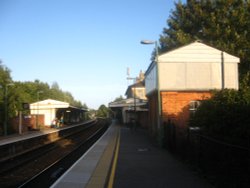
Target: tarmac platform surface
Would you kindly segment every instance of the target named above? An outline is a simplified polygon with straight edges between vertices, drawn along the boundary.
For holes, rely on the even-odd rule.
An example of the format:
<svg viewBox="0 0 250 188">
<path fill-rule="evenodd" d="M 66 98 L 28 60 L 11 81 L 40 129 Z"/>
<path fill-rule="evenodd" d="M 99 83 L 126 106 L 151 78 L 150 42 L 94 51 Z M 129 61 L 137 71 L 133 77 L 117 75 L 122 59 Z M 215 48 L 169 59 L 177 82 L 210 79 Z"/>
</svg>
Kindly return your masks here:
<svg viewBox="0 0 250 188">
<path fill-rule="evenodd" d="M 165 149 L 160 148 L 153 143 L 150 138 L 148 134 L 147 130 L 137 129 L 136 131 L 132 131 L 127 128 L 121 127 L 120 132 L 120 142 L 118 158 L 113 187 L 116 188 L 208 188 L 213 187 L 203 179 L 199 177 L 191 170 L 180 161 L 174 158 L 174 156 Z"/>
</svg>

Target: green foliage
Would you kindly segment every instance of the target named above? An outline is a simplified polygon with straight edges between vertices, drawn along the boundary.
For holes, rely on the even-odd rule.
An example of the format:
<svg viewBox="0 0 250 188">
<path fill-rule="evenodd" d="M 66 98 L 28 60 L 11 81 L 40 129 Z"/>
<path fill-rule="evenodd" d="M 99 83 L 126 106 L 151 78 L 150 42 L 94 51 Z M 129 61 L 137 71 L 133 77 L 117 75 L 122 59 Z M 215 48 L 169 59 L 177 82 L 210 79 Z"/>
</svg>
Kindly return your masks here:
<svg viewBox="0 0 250 188">
<path fill-rule="evenodd" d="M 111 111 L 109 108 L 104 105 L 101 105 L 98 109 L 96 113 L 97 118 L 98 117 L 102 117 L 105 118 L 109 117 L 109 114 Z"/>
<path fill-rule="evenodd" d="M 118 102 L 124 100 L 123 96 L 121 94 L 120 96 L 116 98 L 113 102 Z"/>
<path fill-rule="evenodd" d="M 94 109 L 89 109 L 87 113 L 86 112 L 86 117 L 87 121 L 88 119 L 92 119 L 96 118 L 96 110 Z"/>
<path fill-rule="evenodd" d="M 6 109 L 4 101 L 5 101 L 5 93 L 7 88 L 7 107 L 8 111 L 7 113 L 9 118 L 17 116 L 18 112 L 21 111 L 24 113 L 30 113 L 27 111 L 23 111 L 22 104 L 25 103 L 31 103 L 35 102 L 39 100 L 44 100 L 49 98 L 51 99 L 63 101 L 67 102 L 74 106 L 82 108 L 88 108 L 86 104 L 82 104 L 80 101 L 75 100 L 71 93 L 66 91 L 62 91 L 59 86 L 55 81 L 51 87 L 46 83 L 42 82 L 38 80 L 25 82 L 18 82 L 20 81 L 13 82 L 11 77 L 10 70 L 4 65 L 0 62 L 0 125 L 2 125 L 4 120 L 4 113 Z"/>
<path fill-rule="evenodd" d="M 10 74 L 11 72 L 9 68 L 4 65 L 3 64 L 1 61 L 0 59 L 0 85 L 3 90 L 4 86 L 7 86 L 5 85 L 12 82 L 11 74 Z"/>
<path fill-rule="evenodd" d="M 250 134 L 250 48 L 250 1 L 240 0 L 215 0 L 211 1 L 207 0 L 187 0 L 186 3 L 179 2 L 175 4 L 175 8 L 167 21 L 168 27 L 164 28 L 161 36 L 160 37 L 160 51 L 165 52 L 192 42 L 196 40 L 200 40 L 207 44 L 241 58 L 241 63 L 239 64 L 240 72 L 240 91 L 231 90 L 214 91 L 214 95 L 210 100 L 204 101 L 190 121 L 190 126 L 201 126 L 207 133 L 216 134 L 222 136 L 228 137 L 247 138 Z"/>
<path fill-rule="evenodd" d="M 239 139 L 243 139 L 247 140 L 250 135 L 250 86 L 250 72 L 244 75 L 241 83 L 239 91 L 227 89 L 220 91 L 214 91 L 212 98 L 208 100 L 203 102 L 195 114 L 190 120 L 190 126 L 201 127 L 207 133 L 213 135 L 221 136 L 232 139 L 234 138 Z"/>
<path fill-rule="evenodd" d="M 189 0 L 184 4 L 179 1 L 179 2 L 175 4 L 175 10 L 173 10 L 171 15 L 167 21 L 168 27 L 163 29 L 163 33 L 160 38 L 161 47 L 160 51 L 164 52 L 194 41 L 198 39 L 210 45 L 234 55 L 235 55 L 241 58 L 240 68 L 240 72 L 244 74 L 248 71 L 250 71 L 250 30 L 250 1 L 238 0 L 239 1 L 231 0 L 216 0 L 212 1 L 204 0 Z"/>
<path fill-rule="evenodd" d="M 6 90 L 10 90 L 10 84 L 12 83 L 11 72 L 6 66 L 2 64 L 1 59 L 0 62 L 0 124 L 4 121 L 5 107 L 5 102 L 4 104 L 5 99 L 6 95 L 5 97 Z M 7 94 L 9 97 L 10 93 L 9 95 L 10 92 L 7 92 Z M 10 108 L 8 108 L 8 111 L 10 111 Z M 9 103 L 6 104 L 9 106 Z"/>
<path fill-rule="evenodd" d="M 247 91 L 241 90 L 239 91 L 226 89 L 221 91 L 215 91 L 213 97 L 208 100 L 203 102 L 195 114 L 190 121 L 190 126 L 197 126 L 202 128 L 206 133 L 225 137 L 230 138 L 247 139 L 250 134 L 250 96 L 246 97 L 245 92 Z M 249 89 L 248 94 L 250 93 Z"/>
<path fill-rule="evenodd" d="M 83 105 L 80 101 L 75 100 L 71 93 L 66 91 L 66 92 L 60 89 L 57 83 L 53 83 L 51 87 L 46 83 L 44 83 L 38 80 L 35 80 L 35 82 L 15 82 L 15 86 L 16 92 L 20 95 L 16 96 L 19 100 L 24 102 L 31 103 L 35 102 L 38 100 L 44 100 L 49 98 L 51 99 L 68 102 L 69 103 L 74 106 L 79 107 L 85 107 L 87 108 L 86 104 Z"/>
</svg>

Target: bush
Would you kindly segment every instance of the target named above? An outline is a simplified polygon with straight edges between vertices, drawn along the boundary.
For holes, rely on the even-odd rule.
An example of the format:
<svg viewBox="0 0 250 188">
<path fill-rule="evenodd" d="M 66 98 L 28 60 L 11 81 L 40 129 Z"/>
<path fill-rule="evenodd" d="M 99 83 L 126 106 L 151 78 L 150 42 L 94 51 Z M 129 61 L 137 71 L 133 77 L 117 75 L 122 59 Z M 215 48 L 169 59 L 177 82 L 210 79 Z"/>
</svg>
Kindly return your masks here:
<svg viewBox="0 0 250 188">
<path fill-rule="evenodd" d="M 221 91 L 214 91 L 213 97 L 208 100 L 203 102 L 198 109 L 195 114 L 190 120 L 190 126 L 194 126 L 199 127 L 206 133 L 212 135 L 221 136 L 229 138 L 246 139 L 250 136 L 250 92 L 249 90 L 241 90 L 239 91 L 226 89 Z"/>
</svg>

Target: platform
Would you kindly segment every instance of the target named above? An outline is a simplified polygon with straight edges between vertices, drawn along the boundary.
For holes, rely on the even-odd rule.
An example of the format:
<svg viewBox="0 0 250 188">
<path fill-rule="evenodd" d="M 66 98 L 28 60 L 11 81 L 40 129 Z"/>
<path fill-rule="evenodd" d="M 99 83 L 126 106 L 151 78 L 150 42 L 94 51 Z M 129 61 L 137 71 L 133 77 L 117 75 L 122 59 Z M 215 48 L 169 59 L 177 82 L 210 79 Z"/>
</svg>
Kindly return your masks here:
<svg viewBox="0 0 250 188">
<path fill-rule="evenodd" d="M 14 134 L 6 136 L 0 136 L 0 146 L 5 145 L 16 142 L 18 142 L 29 139 L 40 136 L 53 133 L 58 132 L 61 130 L 70 129 L 70 128 L 85 124 L 87 124 L 91 122 L 94 122 L 94 120 L 90 120 L 82 123 L 74 124 L 75 125 L 66 126 L 59 128 L 53 128 L 43 129 L 35 131 L 30 131 L 20 134 Z"/>
<path fill-rule="evenodd" d="M 140 129 L 133 131 L 125 127 L 113 123 L 108 130 L 91 149 L 79 159 L 52 187 L 58 187 L 62 188 L 71 187 L 100 188 L 106 187 L 111 188 L 160 188 L 190 188 L 210 188 L 212 186 L 198 176 L 181 162 L 174 158 L 171 153 L 152 144 L 151 140 L 146 130 Z"/>
<path fill-rule="evenodd" d="M 22 134 L 14 134 L 6 136 L 0 136 L 0 162 L 2 162 L 13 158 L 19 155 L 21 155 L 25 153 L 49 143 L 55 142 L 55 141 L 67 136 L 72 133 L 78 131 L 85 129 L 85 125 L 89 124 L 96 121 L 97 120 L 92 120 L 84 122 L 81 123 L 68 126 L 61 127 L 57 129 L 53 128 L 45 128 L 40 130 L 34 131 L 29 131 Z"/>
<path fill-rule="evenodd" d="M 132 131 L 126 128 L 121 128 L 121 134 L 119 152 L 113 187 L 116 188 L 184 188 L 208 188 L 212 187 L 205 180 L 200 178 L 192 171 L 180 161 L 178 160 L 170 153 L 165 149 L 159 148 L 155 143 L 154 145 L 146 130 L 139 129 L 136 131 Z"/>
<path fill-rule="evenodd" d="M 105 187 L 108 178 L 110 168 L 112 164 L 113 155 L 119 134 L 120 126 L 113 122 L 112 124 L 101 138 L 69 169 L 50 187 L 55 188 L 68 188 L 75 187 L 73 188 L 82 187 L 80 188 L 86 187 L 90 188 L 99 187 Z"/>
</svg>

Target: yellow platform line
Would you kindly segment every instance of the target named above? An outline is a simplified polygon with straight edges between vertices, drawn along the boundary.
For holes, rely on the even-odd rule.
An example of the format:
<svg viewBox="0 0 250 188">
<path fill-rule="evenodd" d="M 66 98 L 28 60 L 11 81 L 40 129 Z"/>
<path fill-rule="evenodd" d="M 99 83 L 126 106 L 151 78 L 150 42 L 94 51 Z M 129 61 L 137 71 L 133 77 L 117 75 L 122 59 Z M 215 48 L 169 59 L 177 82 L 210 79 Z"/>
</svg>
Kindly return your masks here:
<svg viewBox="0 0 250 188">
<path fill-rule="evenodd" d="M 115 174 L 117 163 L 119 150 L 120 144 L 120 131 L 119 129 L 117 143 L 116 145 L 114 157 L 111 170 L 110 177 L 109 179 L 107 188 L 113 188 L 114 178 L 115 178 Z"/>
</svg>

